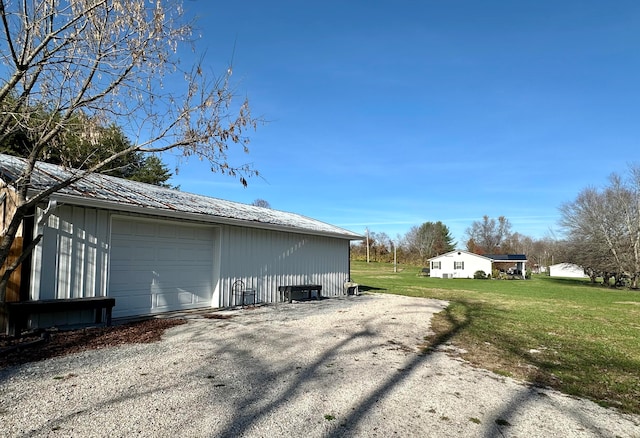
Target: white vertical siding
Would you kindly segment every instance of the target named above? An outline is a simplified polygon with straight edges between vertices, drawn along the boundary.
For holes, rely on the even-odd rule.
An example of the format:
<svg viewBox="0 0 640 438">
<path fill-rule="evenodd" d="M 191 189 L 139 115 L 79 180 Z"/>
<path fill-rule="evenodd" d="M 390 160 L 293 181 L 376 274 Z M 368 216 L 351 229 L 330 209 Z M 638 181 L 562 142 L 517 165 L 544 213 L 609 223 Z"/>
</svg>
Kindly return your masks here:
<svg viewBox="0 0 640 438">
<path fill-rule="evenodd" d="M 108 248 L 108 211 L 64 205 L 58 207 L 48 219 L 42 230 L 43 238 L 34 251 L 32 267 L 30 298 L 34 300 L 45 299 L 102 296 L 106 295 Z M 93 311 L 45 314 L 39 315 L 31 321 L 32 326 L 46 326 L 74 324 L 93 320 Z"/>
<path fill-rule="evenodd" d="M 349 240 L 343 239 L 235 226 L 210 224 L 213 228 L 213 242 L 214 265 L 212 269 L 212 300 L 202 306 L 224 307 L 237 305 L 241 302 L 232 293 L 233 282 L 241 279 L 247 287 L 257 291 L 257 301 L 263 303 L 272 303 L 278 300 L 278 286 L 290 284 L 321 284 L 323 296 L 335 296 L 343 294 L 343 284 L 349 276 Z M 76 297 L 105 296 L 108 290 L 108 265 L 110 246 L 110 219 L 113 214 L 124 216 L 128 214 L 105 210 L 67 205 L 60 205 L 49 218 L 43 229 L 44 236 L 34 253 L 30 299 L 48 299 Z M 87 320 L 87 315 L 81 315 L 55 316 L 43 315 L 39 322 L 33 321 L 38 326 L 79 322 L 80 318 Z"/>
<path fill-rule="evenodd" d="M 106 279 L 108 252 L 108 211 L 72 206 L 59 206 L 49 218 L 43 230 L 43 239 L 36 249 L 33 266 L 31 299 L 47 299 L 100 296 L 106 295 Z"/>
<path fill-rule="evenodd" d="M 319 284 L 323 286 L 322 296 L 335 296 L 343 293 L 343 285 L 349 274 L 349 240 L 239 227 L 223 226 L 221 233 L 221 269 L 219 306 L 223 307 L 238 304 L 238 299 L 232 295 L 233 283 L 237 280 L 242 280 L 247 288 L 256 289 L 258 300 L 263 303 L 276 302 L 278 298 L 278 286 L 292 284 Z"/>
</svg>

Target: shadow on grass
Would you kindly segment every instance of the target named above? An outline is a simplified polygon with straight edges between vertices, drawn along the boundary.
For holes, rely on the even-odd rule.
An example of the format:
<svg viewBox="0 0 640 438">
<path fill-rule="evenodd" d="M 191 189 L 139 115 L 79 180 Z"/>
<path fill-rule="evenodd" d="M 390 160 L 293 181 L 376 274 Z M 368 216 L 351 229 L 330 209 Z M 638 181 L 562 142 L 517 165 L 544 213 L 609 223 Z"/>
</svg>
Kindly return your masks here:
<svg viewBox="0 0 640 438">
<path fill-rule="evenodd" d="M 511 335 L 500 331 L 498 336 L 484 341 L 487 345 L 493 344 L 502 355 L 494 372 L 502 374 L 505 363 L 523 365 L 529 371 L 524 375 L 517 375 L 516 378 L 529 382 L 513 398 L 504 404 L 504 409 L 495 416 L 493 423 L 487 426 L 485 432 L 486 436 L 496 436 L 496 429 L 501 430 L 514 422 L 514 417 L 524 411 L 528 405 L 547 395 L 544 390 L 553 389 L 569 395 L 590 399 L 603 406 L 622 408 L 624 412 L 637 414 L 640 410 L 639 402 L 640 387 L 636 378 L 640 363 L 633 358 L 607 354 L 595 343 L 590 348 L 588 339 L 578 339 L 575 348 L 567 345 L 563 347 L 573 352 L 558 363 L 558 357 L 545 355 L 543 351 L 529 350 L 523 348 L 524 342 L 517 331 Z M 436 333 L 431 338 L 433 345 L 429 350 L 449 342 L 460 332 L 476 323 L 505 324 L 500 317 L 490 317 L 496 311 L 485 303 L 466 302 L 459 301 L 449 305 L 445 311 L 435 316 L 431 326 Z M 597 431 L 598 427 L 580 409 L 570 409 L 556 405 L 558 409 L 562 410 L 587 430 Z M 574 388 L 571 383 L 577 369 L 582 375 L 590 373 L 595 377 L 590 382 L 583 376 Z M 470 357 L 472 361 L 484 368 L 490 367 L 492 359 L 486 360 Z M 614 378 L 608 370 L 620 370 Z M 481 334 L 476 342 L 483 344 Z M 539 340 L 539 345 L 545 345 L 545 340 Z M 507 366 L 508 374 L 514 371 Z"/>
<path fill-rule="evenodd" d="M 576 278 L 558 277 L 540 276 L 538 278 L 545 282 L 550 283 L 556 284 L 562 286 L 591 287 L 602 288 L 603 290 L 610 289 L 616 289 L 612 285 L 608 286 L 604 284 L 600 281 L 593 283 L 589 279 L 585 278 Z"/>
<path fill-rule="evenodd" d="M 575 356 L 569 361 L 563 359 L 562 363 L 558 363 L 556 358 L 545 357 L 540 353 L 527 353 L 518 348 L 519 340 L 503 336 L 498 343 L 500 349 L 528 366 L 532 372 L 526 377 L 519 377 L 528 383 L 506 403 L 495 418 L 496 425 L 502 424 L 508 426 L 517 421 L 516 417 L 521 417 L 528 405 L 533 404 L 542 397 L 549 397 L 548 390 L 554 390 L 577 398 L 588 399 L 601 406 L 620 408 L 627 413 L 638 413 L 638 398 L 640 388 L 637 383 L 637 370 L 640 365 L 637 361 L 612 358 L 603 358 L 594 352 Z M 596 424 L 587 411 L 580 408 L 573 408 L 555 400 L 549 400 L 547 403 L 564 416 L 570 417 L 579 425 L 579 429 L 601 436 L 607 435 L 613 431 L 604 432 L 600 424 Z M 577 369 L 582 374 L 592 373 L 596 380 L 572 382 Z M 625 370 L 626 376 L 611 377 L 607 375 L 607 369 Z M 492 428 L 486 427 L 485 436 L 490 437 L 496 436 Z M 582 345 L 574 350 L 585 350 Z M 629 388 L 632 384 L 636 387 L 635 391 Z M 609 382 L 617 378 L 619 382 Z"/>
<path fill-rule="evenodd" d="M 369 351 L 370 347 L 366 347 L 357 341 L 370 337 L 375 345 L 375 333 L 366 328 L 371 321 L 363 321 L 364 329 L 351 334 L 323 351 L 311 362 L 297 363 L 295 354 L 290 356 L 283 354 L 282 360 L 275 368 L 273 363 L 264 361 L 251 350 L 239 349 L 231 343 L 220 347 L 215 354 L 231 354 L 235 363 L 247 365 L 243 386 L 252 388 L 240 394 L 235 393 L 230 400 L 234 414 L 226 417 L 227 421 L 216 436 L 227 437 L 250 435 L 255 432 L 256 425 L 291 404 L 310 400 L 304 395 L 319 390 L 325 383 L 327 370 L 339 363 L 344 356 Z M 355 436 L 366 430 L 366 421 L 379 405 L 379 401 L 384 399 L 413 374 L 431 361 L 434 355 L 483 316 L 482 305 L 471 304 L 450 306 L 438 314 L 438 332 L 429 338 L 421 353 L 407 356 L 407 360 L 398 371 L 389 375 L 359 397 L 344 415 L 336 415 L 340 420 L 329 426 L 322 436 L 337 437 Z M 494 437 L 506 435 L 511 425 L 515 425 L 529 406 L 534 406 L 540 398 L 546 396 L 545 390 L 539 386 L 548 383 L 542 376 L 530 384 L 523 386 L 513 394 L 512 398 L 504 401 L 499 410 L 483 419 L 484 429 L 478 436 Z M 550 402 L 553 408 L 564 411 L 561 415 L 568 415 L 587 430 L 598 430 L 597 426 L 579 410 L 566 411 L 568 408 Z M 304 334 L 298 334 L 274 344 L 274 348 L 290 343 L 298 348 L 309 348 L 309 343 Z M 212 397 L 219 399 L 224 396 L 218 389 L 212 392 Z M 305 421 L 312 421 L 316 414 L 321 419 L 324 412 L 320 410 Z M 269 382 L 280 382 L 280 389 L 274 389 Z M 508 345 L 509 339 L 501 339 L 501 344 Z M 277 421 L 287 422 L 287 417 Z M 319 407 L 309 406 L 312 410 Z"/>
<path fill-rule="evenodd" d="M 289 332 L 287 326 L 288 316 L 277 323 L 252 320 L 244 321 L 211 319 L 180 342 L 200 351 L 203 365 L 192 374 L 183 388 L 186 400 L 190 390 L 199 389 L 204 385 L 205 401 L 193 394 L 194 405 L 184 404 L 185 409 L 195 407 L 209 413 L 202 425 L 203 437 L 207 427 L 215 428 L 215 436 L 229 437 L 263 435 L 282 436 L 278 424 L 286 424 L 288 418 L 273 418 L 280 409 L 309 399 L 304 395 L 322 390 L 323 385 L 331 384 L 331 374 L 340 372 L 340 362 L 346 356 L 372 352 L 377 334 L 370 327 L 379 321 L 379 315 L 374 319 L 362 320 L 358 330 L 343 336 L 333 336 L 330 347 L 322 350 L 308 362 L 299 360 L 295 353 L 314 347 L 306 331 Z M 435 353 L 484 316 L 482 304 L 464 303 L 448 307 L 439 314 L 437 334 L 432 337 L 420 354 L 408 354 L 401 370 L 388 375 L 354 402 L 345 416 L 338 415 L 340 422 L 327 423 L 327 431 L 321 435 L 332 437 L 352 436 L 364 432 L 359 427 L 378 406 L 378 401 L 385 398 L 417 370 L 430 361 Z M 140 386 L 127 393 L 121 391 L 110 398 L 76 412 L 61 415 L 33 429 L 38 434 L 65 430 L 81 417 L 109 410 L 137 398 L 158 403 L 150 405 L 162 407 L 162 415 L 171 415 L 177 404 L 162 406 L 165 392 L 173 391 L 177 382 L 169 381 L 153 390 Z M 521 388 L 510 400 L 505 400 L 501 411 L 484 420 L 484 437 L 500 436 L 522 415 L 522 411 L 545 393 L 535 385 Z M 276 362 L 265 359 L 253 348 L 260 343 L 265 343 L 276 352 L 282 353 Z M 192 422 L 201 420 L 203 416 L 177 415 L 173 425 L 183 421 L 183 430 L 193 430 Z M 321 421 L 330 421 L 321 406 L 302 406 L 310 412 L 304 414 Z M 598 430 L 582 412 L 574 411 L 569 413 L 590 431 Z M 255 428 L 264 418 L 272 419 L 269 433 Z M 207 328 L 221 333 L 236 333 L 225 337 L 211 336 Z M 323 329 L 317 332 L 323 337 L 330 336 L 337 331 Z M 238 342 L 239 337 L 248 338 L 250 342 L 243 346 Z M 515 340 L 504 337 L 501 341 L 505 347 Z M 307 307 L 312 317 L 319 309 Z M 288 313 L 289 307 L 283 307 L 281 312 Z M 180 367 L 180 362 L 174 362 L 172 366 Z M 411 309 L 418 311 L 412 301 Z M 554 409 L 566 409 L 555 405 Z"/>
<path fill-rule="evenodd" d="M 614 353 L 610 346 L 603 346 L 586 338 L 581 338 L 550 348 L 543 348 L 549 344 L 548 339 L 537 339 L 538 344 L 544 347 L 540 349 L 524 350 L 522 340 L 515 335 L 503 334 L 500 340 L 496 342 L 498 348 L 521 363 L 526 364 L 531 372 L 522 378 L 535 387 L 552 388 L 569 395 L 589 399 L 604 407 L 614 407 L 633 414 L 640 414 L 640 385 L 637 378 L 637 371 L 640 367 L 640 362 L 632 356 L 621 353 Z M 558 349 L 570 352 L 570 354 L 559 354 L 554 351 Z"/>
</svg>

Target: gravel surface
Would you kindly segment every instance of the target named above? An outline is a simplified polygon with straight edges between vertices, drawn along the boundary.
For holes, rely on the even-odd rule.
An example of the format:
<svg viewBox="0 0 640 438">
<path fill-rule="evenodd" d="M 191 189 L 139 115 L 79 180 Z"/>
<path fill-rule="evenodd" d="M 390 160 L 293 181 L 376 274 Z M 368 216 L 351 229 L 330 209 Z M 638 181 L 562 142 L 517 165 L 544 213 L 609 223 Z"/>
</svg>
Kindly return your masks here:
<svg viewBox="0 0 640 438">
<path fill-rule="evenodd" d="M 257 308 L 192 315 L 187 323 L 170 328 L 159 343 L 116 346 L 7 368 L 0 371 L 0 435 L 14 437 L 172 437 L 300 437 L 401 437 L 640 437 L 640 416 L 627 415 L 547 389 L 537 388 L 472 367 L 455 356 L 455 350 L 446 346 L 422 355 L 419 348 L 429 330 L 431 316 L 447 305 L 442 301 L 389 295 L 369 294 L 360 296 L 266 306 Z"/>
</svg>

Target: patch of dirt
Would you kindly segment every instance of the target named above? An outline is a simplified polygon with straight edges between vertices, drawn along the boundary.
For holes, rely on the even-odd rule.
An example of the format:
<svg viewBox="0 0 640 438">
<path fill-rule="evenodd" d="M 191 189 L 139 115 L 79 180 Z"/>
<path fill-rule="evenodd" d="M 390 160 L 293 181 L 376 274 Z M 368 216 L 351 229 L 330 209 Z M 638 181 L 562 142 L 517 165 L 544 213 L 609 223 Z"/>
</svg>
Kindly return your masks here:
<svg viewBox="0 0 640 438">
<path fill-rule="evenodd" d="M 207 319 L 231 319 L 232 317 L 232 315 L 224 314 L 206 314 L 202 316 Z"/>
<path fill-rule="evenodd" d="M 88 328 L 66 331 L 46 331 L 39 334 L 31 334 L 17 339 L 2 335 L 0 337 L 0 368 L 38 361 L 94 349 L 107 348 L 125 344 L 142 343 L 150 343 L 159 341 L 166 329 L 186 323 L 185 319 L 150 319 L 116 326 Z"/>
</svg>

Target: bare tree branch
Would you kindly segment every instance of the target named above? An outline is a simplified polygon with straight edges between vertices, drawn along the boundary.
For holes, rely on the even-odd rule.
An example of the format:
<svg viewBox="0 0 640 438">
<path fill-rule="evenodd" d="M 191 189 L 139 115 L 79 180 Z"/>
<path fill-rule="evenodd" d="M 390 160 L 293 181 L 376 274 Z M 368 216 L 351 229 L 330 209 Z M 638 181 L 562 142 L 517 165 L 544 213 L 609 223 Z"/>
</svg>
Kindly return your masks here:
<svg viewBox="0 0 640 438">
<path fill-rule="evenodd" d="M 616 283 L 620 283 L 624 277 L 630 278 L 632 288 L 637 288 L 640 274 L 640 166 L 630 166 L 627 179 L 613 173 L 606 187 L 601 190 L 590 188 L 583 190 L 574 201 L 563 205 L 560 210 L 562 215 L 561 224 L 567 232 L 568 239 L 573 249 L 571 253 L 573 261 L 588 269 L 594 275 L 606 278 L 616 277 Z"/>
<path fill-rule="evenodd" d="M 185 157 L 195 156 L 209 162 L 212 171 L 237 177 L 244 186 L 248 178 L 259 174 L 251 165 L 229 163 L 228 151 L 232 146 L 248 153 L 247 130 L 256 128 L 261 121 L 253 117 L 246 99 L 238 103 L 231 82 L 231 69 L 217 79 L 211 80 L 204 75 L 203 59 L 186 72 L 179 68 L 178 50 L 185 44 L 192 44 L 192 24 L 184 18 L 181 0 L 76 0 L 72 1 L 36 0 L 10 2 L 0 0 L 0 61 L 3 65 L 0 88 L 0 143 L 19 140 L 28 152 L 23 172 L 4 188 L 15 193 L 16 206 L 0 243 L 0 265 L 4 265 L 26 212 L 54 193 L 93 173 L 107 169 L 120 158 L 130 153 L 172 151 Z M 87 163 L 65 180 L 35 193 L 31 181 L 37 161 L 53 155 L 64 157 L 69 151 L 65 143 L 70 132 L 78 132 L 77 124 L 84 121 L 87 140 L 91 141 L 96 129 L 112 124 L 128 127 L 127 135 L 132 137 L 131 145 L 96 163 L 88 157 L 69 161 Z M 0 300 L 4 300 L 5 288 L 0 283 Z"/>
</svg>

